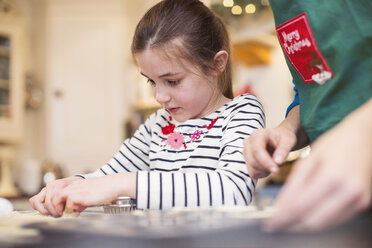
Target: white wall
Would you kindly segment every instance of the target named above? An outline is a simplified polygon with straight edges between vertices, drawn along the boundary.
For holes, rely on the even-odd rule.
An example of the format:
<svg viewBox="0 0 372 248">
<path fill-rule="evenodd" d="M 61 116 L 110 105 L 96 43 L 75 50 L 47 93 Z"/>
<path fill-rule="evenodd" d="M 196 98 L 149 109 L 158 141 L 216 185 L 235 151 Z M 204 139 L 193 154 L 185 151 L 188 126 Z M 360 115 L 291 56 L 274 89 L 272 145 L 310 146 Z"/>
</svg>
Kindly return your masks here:
<svg viewBox="0 0 372 248">
<path fill-rule="evenodd" d="M 293 99 L 292 81 L 291 76 L 285 61 L 284 56 L 278 43 L 276 46 L 271 49 L 271 59 L 272 61 L 269 65 L 248 67 L 238 63 L 235 67 L 234 80 L 236 84 L 235 87 L 241 87 L 245 84 L 249 84 L 261 102 L 263 104 L 266 116 L 266 127 L 273 127 L 279 124 L 285 117 L 286 108 L 287 108 Z"/>
<path fill-rule="evenodd" d="M 138 71 L 132 61 L 130 50 L 131 39 L 136 24 L 146 10 L 152 5 L 152 1 L 141 2 L 137 1 L 113 0 L 17 0 L 16 4 L 26 21 L 26 42 L 28 46 L 24 58 L 26 62 L 26 71 L 32 74 L 44 89 L 44 100 L 40 108 L 26 110 L 24 126 L 25 131 L 24 140 L 18 158 L 18 174 L 23 172 L 29 161 L 36 160 L 39 164 L 48 159 L 63 166 L 67 175 L 96 168 L 108 160 L 117 149 L 122 141 L 125 121 L 130 118 L 130 109 L 135 100 L 136 83 Z M 91 125 L 78 128 L 71 128 L 66 133 L 65 126 L 81 125 L 96 115 L 96 121 Z M 73 148 L 68 154 L 60 150 L 61 136 L 64 140 L 63 142 Z M 56 91 L 61 91 L 65 102 L 63 109 L 55 98 Z M 67 119 L 66 110 L 75 108 L 79 111 L 74 111 L 82 115 L 69 114 Z M 93 82 L 98 83 L 99 87 L 88 87 Z M 107 85 L 99 84 L 99 80 L 106 81 Z M 103 105 L 97 102 L 104 100 Z M 71 161 L 81 160 L 81 163 Z M 96 39 L 90 41 L 89 37 Z M 86 58 L 81 58 L 82 53 Z M 96 66 L 102 66 L 101 70 Z M 74 119 L 75 124 L 70 121 Z"/>
</svg>

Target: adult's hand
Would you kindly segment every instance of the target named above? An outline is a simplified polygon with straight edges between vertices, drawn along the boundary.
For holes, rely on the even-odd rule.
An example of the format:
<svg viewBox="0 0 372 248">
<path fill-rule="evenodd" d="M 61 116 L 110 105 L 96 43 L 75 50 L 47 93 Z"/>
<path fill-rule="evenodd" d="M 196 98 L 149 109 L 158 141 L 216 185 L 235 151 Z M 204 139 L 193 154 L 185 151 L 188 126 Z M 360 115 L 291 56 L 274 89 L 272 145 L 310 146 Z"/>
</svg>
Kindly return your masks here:
<svg viewBox="0 0 372 248">
<path fill-rule="evenodd" d="M 293 149 L 299 149 L 308 145 L 308 138 L 300 123 L 300 111 L 299 106 L 295 106 L 289 113 L 286 119 L 278 126 L 274 128 L 260 129 L 254 131 L 250 137 L 245 140 L 244 149 L 244 155 L 250 176 L 254 178 L 262 178 L 268 176 L 272 172 L 276 172 L 281 164 L 285 162 L 289 152 Z"/>
<path fill-rule="evenodd" d="M 37 194 L 28 200 L 33 208 L 41 213 L 41 214 L 46 215 L 51 215 L 56 217 L 59 216 L 59 215 L 52 202 L 55 195 L 73 182 L 79 180 L 83 180 L 82 178 L 73 176 L 75 177 L 70 177 L 53 181 L 49 183 Z"/>
<path fill-rule="evenodd" d="M 294 169 L 279 195 L 275 205 L 277 210 L 272 218 L 266 222 L 265 229 L 271 231 L 311 231 L 320 230 L 341 224 L 348 220 L 365 209 L 371 204 L 372 188 L 372 119 L 370 115 L 372 108 L 372 99 L 364 107 L 353 113 L 338 125 L 322 136 L 312 145 L 310 155 L 306 158 L 299 161 L 295 164 Z"/>
<path fill-rule="evenodd" d="M 282 126 L 279 126 L 275 128 L 259 129 L 254 131 L 249 138 L 245 139 L 244 150 L 244 155 L 249 174 L 253 178 L 262 178 L 268 176 L 272 172 L 276 172 L 281 164 L 285 161 L 289 153 L 295 144 L 297 139 L 295 134 L 288 129 Z"/>
</svg>

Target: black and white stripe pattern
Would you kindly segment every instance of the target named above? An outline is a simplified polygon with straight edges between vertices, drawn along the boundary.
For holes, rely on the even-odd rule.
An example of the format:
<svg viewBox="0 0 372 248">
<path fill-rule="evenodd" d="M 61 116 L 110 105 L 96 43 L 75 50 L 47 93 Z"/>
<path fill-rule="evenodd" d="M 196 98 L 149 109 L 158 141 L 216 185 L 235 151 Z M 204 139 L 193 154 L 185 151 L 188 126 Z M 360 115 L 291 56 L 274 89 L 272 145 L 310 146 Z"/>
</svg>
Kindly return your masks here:
<svg viewBox="0 0 372 248">
<path fill-rule="evenodd" d="M 246 94 L 235 98 L 208 116 L 200 119 L 193 119 L 176 125 L 175 131 L 184 135 L 186 147 L 182 146 L 178 149 L 173 149 L 166 144 L 167 135 L 162 134 L 162 128 L 170 123 L 169 114 L 166 110 L 162 109 L 153 114 L 141 125 L 132 138 L 125 141 L 112 159 L 105 165 L 93 173 L 82 176 L 86 178 L 124 172 L 137 172 L 137 207 L 145 209 L 167 209 L 173 207 L 198 207 L 228 205 L 248 205 L 251 201 L 256 182 L 249 175 L 243 157 L 243 141 L 256 129 L 265 127 L 265 118 L 262 106 L 254 95 Z M 199 139 L 192 140 L 191 135 L 197 130 L 203 132 Z M 218 116 L 217 120 L 211 130 L 204 126 L 209 124 Z"/>
</svg>

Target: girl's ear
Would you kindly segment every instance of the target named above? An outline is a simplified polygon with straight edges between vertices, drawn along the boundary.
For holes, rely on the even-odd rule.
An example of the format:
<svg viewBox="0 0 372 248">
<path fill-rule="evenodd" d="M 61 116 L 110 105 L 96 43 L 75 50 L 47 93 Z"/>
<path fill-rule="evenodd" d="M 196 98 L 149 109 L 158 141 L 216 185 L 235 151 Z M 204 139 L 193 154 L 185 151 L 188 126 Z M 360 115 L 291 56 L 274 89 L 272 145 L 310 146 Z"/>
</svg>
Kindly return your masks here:
<svg viewBox="0 0 372 248">
<path fill-rule="evenodd" d="M 216 69 L 217 69 L 219 73 L 222 73 L 225 69 L 228 60 L 229 54 L 224 50 L 220 50 L 222 51 L 217 52 L 214 58 L 214 65 Z"/>
</svg>

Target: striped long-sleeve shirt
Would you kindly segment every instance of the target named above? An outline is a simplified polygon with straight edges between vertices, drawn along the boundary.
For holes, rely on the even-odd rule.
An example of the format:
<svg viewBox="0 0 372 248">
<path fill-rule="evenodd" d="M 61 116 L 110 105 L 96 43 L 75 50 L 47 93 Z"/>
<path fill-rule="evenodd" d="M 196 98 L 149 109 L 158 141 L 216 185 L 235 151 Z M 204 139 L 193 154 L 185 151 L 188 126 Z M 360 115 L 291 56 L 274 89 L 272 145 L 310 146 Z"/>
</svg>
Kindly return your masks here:
<svg viewBox="0 0 372 248">
<path fill-rule="evenodd" d="M 138 129 L 132 138 L 125 140 L 119 150 L 109 162 L 91 174 L 81 175 L 86 178 L 124 172 L 137 172 L 137 207 L 143 209 L 167 209 L 173 207 L 186 207 L 232 205 L 248 205 L 251 201 L 256 182 L 249 176 L 243 155 L 243 141 L 256 129 L 264 127 L 265 123 L 265 118 L 262 106 L 255 96 L 247 94 L 236 97 L 208 116 L 198 119 L 191 119 L 181 123 L 175 123 L 168 112 L 164 109 L 160 109 L 150 116 Z"/>
</svg>

